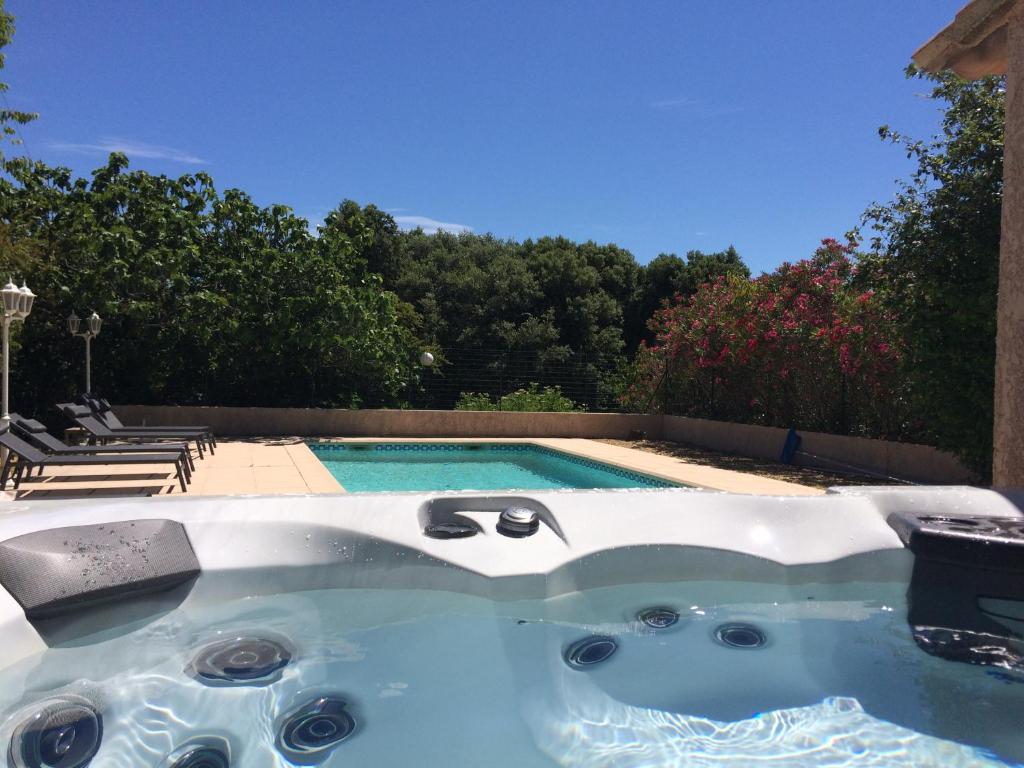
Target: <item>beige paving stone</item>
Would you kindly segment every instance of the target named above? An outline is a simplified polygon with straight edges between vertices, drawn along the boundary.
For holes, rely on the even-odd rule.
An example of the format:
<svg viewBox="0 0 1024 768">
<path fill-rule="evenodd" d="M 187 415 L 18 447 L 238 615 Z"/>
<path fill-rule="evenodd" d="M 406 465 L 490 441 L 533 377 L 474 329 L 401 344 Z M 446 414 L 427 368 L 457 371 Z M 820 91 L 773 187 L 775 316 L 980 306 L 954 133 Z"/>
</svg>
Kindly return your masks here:
<svg viewBox="0 0 1024 768">
<path fill-rule="evenodd" d="M 825 492 L 820 489 L 752 474 L 693 464 L 679 458 L 578 438 L 537 439 L 533 443 L 669 480 L 705 489 L 751 494 L 774 495 L 820 495 Z"/>
</svg>

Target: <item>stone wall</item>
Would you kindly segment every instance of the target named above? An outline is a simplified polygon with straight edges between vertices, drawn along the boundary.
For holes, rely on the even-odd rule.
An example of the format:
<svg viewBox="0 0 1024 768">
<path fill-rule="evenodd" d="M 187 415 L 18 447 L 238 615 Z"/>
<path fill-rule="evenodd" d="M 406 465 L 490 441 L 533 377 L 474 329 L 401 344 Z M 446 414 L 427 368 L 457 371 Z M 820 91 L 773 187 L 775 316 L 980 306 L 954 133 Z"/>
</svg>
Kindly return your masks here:
<svg viewBox="0 0 1024 768">
<path fill-rule="evenodd" d="M 388 437 L 424 438 L 443 437 L 543 438 L 548 437 L 627 439 L 641 432 L 651 439 L 662 439 L 761 459 L 778 460 L 786 434 L 784 429 L 674 416 L 623 414 L 442 411 L 150 406 L 117 406 L 117 412 L 125 423 L 155 425 L 209 425 L 221 436 Z M 801 431 L 802 445 L 794 463 L 834 470 L 859 470 L 926 483 L 959 484 L 971 481 L 971 473 L 952 455 L 928 446 Z"/>
<path fill-rule="evenodd" d="M 197 424 L 210 425 L 217 434 L 239 436 L 281 435 L 367 437 L 533 437 L 628 438 L 632 432 L 641 431 L 655 439 L 660 433 L 661 417 L 632 414 L 494 412 L 407 410 L 371 410 L 221 407 L 117 406 L 116 411 L 124 422 L 175 425 Z"/>
<path fill-rule="evenodd" d="M 973 476 L 954 455 L 929 446 L 908 443 L 862 438 L 807 431 L 797 431 L 801 438 L 800 450 L 794 458 L 795 464 L 840 471 L 866 470 L 884 477 L 892 477 L 926 483 L 959 484 L 971 482 Z M 665 416 L 662 431 L 664 439 L 763 459 L 778 460 L 788 430 L 777 428 L 674 416 Z"/>
</svg>

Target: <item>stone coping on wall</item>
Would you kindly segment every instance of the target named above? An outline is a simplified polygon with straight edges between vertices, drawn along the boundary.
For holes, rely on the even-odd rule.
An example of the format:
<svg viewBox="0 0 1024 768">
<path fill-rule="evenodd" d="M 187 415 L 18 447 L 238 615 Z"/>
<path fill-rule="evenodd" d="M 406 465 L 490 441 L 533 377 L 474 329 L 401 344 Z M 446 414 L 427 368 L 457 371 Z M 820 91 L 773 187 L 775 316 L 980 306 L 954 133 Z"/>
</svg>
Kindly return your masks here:
<svg viewBox="0 0 1024 768">
<path fill-rule="evenodd" d="M 626 439 L 642 436 L 654 440 L 666 440 L 763 459 L 778 460 L 786 433 L 785 429 L 677 416 L 604 413 L 568 413 L 277 408 L 124 405 L 115 407 L 125 424 L 170 425 L 205 424 L 224 436 L 296 435 L 306 437 L 445 438 L 557 438 Z M 803 442 L 794 463 L 833 470 L 858 471 L 923 483 L 968 483 L 973 475 L 953 455 L 926 445 L 799 431 Z"/>
</svg>

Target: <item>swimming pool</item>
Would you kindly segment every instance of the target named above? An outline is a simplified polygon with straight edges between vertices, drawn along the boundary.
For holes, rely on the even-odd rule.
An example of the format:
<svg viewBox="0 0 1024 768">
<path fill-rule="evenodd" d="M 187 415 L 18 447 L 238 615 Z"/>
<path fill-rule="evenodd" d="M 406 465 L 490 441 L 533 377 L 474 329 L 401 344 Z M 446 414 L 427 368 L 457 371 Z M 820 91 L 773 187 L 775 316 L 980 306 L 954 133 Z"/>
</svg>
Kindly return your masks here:
<svg viewBox="0 0 1024 768">
<path fill-rule="evenodd" d="M 601 489 L 626 488 L 669 488 L 677 486 L 669 481 L 535 445 L 500 443 L 363 443 L 309 442 L 308 446 L 347 491 L 358 492 L 475 490 L 479 491 L 502 490 Z"/>
<path fill-rule="evenodd" d="M 987 491 L 871 491 L 820 497 L 768 498 L 657 489 L 516 495 L 430 494 L 18 503 L 0 519 L 0 546 L 28 558 L 33 537 L 43 542 L 47 565 L 30 569 L 30 587 L 53 584 L 57 607 L 30 621 L 8 591 L 0 589 L 0 753 L 12 768 L 283 768 L 296 765 L 449 766 L 647 768 L 656 766 L 956 768 L 1015 765 L 1024 759 L 1019 723 L 1024 706 L 1024 661 L 1016 628 L 1022 615 L 1018 583 L 998 569 L 1014 565 L 996 543 L 986 549 L 1002 600 L 981 616 L 976 590 L 991 600 L 993 585 L 976 579 L 975 566 L 954 563 L 953 581 L 933 571 L 936 562 L 905 547 L 893 514 L 946 523 L 954 530 L 1022 527 L 1020 508 Z M 191 552 L 199 566 L 199 576 L 143 591 L 135 578 L 151 578 L 158 553 L 178 570 Z M 527 538 L 502 535 L 495 522 L 509 505 L 538 512 L 540 526 Z M 478 529 L 465 539 L 433 538 L 430 525 L 459 518 Z M 173 545 L 145 528 L 156 521 L 188 532 Z M 114 581 L 123 589 L 101 604 L 90 591 Z M 18 567 L 0 553 L 4 585 Z M 62 602 L 78 590 L 94 596 L 79 604 Z"/>
</svg>

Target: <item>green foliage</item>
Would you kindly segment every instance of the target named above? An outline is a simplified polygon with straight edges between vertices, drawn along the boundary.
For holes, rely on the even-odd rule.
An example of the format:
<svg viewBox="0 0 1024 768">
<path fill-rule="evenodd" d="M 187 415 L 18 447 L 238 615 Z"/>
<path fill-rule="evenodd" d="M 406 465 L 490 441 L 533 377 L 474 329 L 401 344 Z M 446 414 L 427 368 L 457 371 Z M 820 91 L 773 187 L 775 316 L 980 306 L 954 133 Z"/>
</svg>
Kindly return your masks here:
<svg viewBox="0 0 1024 768">
<path fill-rule="evenodd" d="M 641 344 L 635 381 L 624 390 L 624 404 L 635 410 L 657 409 L 668 413 L 869 436 L 899 436 L 904 420 L 899 404 L 899 341 L 892 335 L 890 318 L 884 314 L 872 292 L 862 292 L 854 286 L 853 247 L 828 238 L 811 259 L 783 266 L 754 280 L 732 275 L 703 285 L 691 298 L 678 300 L 656 313 L 651 325 L 656 334 L 654 345 Z"/>
<path fill-rule="evenodd" d="M 483 236 L 399 232 L 392 218 L 377 208 L 344 201 L 314 233 L 284 205 L 259 206 L 240 190 L 217 191 L 205 172 L 173 178 L 129 170 L 126 157 L 116 154 L 89 179 L 74 178 L 70 171 L 19 158 L 6 161 L 0 201 L 0 274 L 29 275 L 40 300 L 31 322 L 19 331 L 24 348 L 53 351 L 19 372 L 13 384 L 16 402 L 41 408 L 73 394 L 81 378 L 81 343 L 65 334 L 64 319 L 71 312 L 99 312 L 106 322 L 95 352 L 94 389 L 126 401 L 239 405 L 400 405 L 418 390 L 415 356 L 424 347 L 438 350 L 438 363 L 429 375 L 443 377 L 453 393 L 473 386 L 476 369 L 457 356 L 493 351 L 494 379 L 504 386 L 488 395 L 498 397 L 529 382 L 586 381 L 586 397 L 611 405 L 620 390 L 629 350 L 623 339 L 624 315 L 636 311 L 637 284 L 648 271 L 617 246 L 548 238 L 520 243 Z M 648 285 L 643 300 L 657 303 L 692 284 L 691 264 L 707 260 L 746 272 L 734 251 L 710 255 L 690 253 L 681 280 Z M 508 407 L 562 410 L 576 406 L 549 387 L 536 394 L 529 387 L 509 396 Z"/>
<path fill-rule="evenodd" d="M 28 274 L 38 298 L 31 318 L 20 330 L 20 344 L 32 363 L 17 365 L 12 387 L 19 408 L 47 409 L 82 385 L 82 341 L 68 337 L 64 319 L 68 314 L 96 311 L 105 319 L 102 335 L 94 344 L 93 389 L 129 402 L 212 403 L 227 405 L 372 406 L 400 403 L 413 370 L 408 349 L 414 342 L 398 319 L 398 299 L 385 290 L 360 253 L 368 235 L 337 211 L 329 216 L 316 235 L 284 205 L 261 207 L 237 189 L 218 194 L 206 173 L 174 178 L 127 170 L 127 158 L 115 153 L 89 180 L 73 178 L 69 171 L 19 159 L 7 161 L 0 215 L 6 237 L 20 248 L 0 252 L 0 273 Z"/>
<path fill-rule="evenodd" d="M 674 254 L 661 254 L 639 270 L 635 285 L 635 290 L 627 307 L 625 331 L 627 346 L 632 352 L 642 340 L 651 343 L 654 339 L 653 332 L 648 328 L 648 324 L 656 311 L 671 301 L 692 296 L 705 284 L 713 282 L 718 278 L 733 276 L 746 279 L 751 274 L 733 246 L 729 246 L 725 251 L 710 253 L 694 250 L 688 252 L 685 261 Z"/>
<path fill-rule="evenodd" d="M 612 370 L 626 353 L 622 332 L 623 306 L 629 298 L 638 268 L 631 254 L 613 245 L 578 244 L 561 237 L 518 243 L 485 235 L 441 233 L 430 235 L 418 231 L 398 234 L 399 268 L 393 281 L 384 284 L 414 308 L 421 319 L 423 345 L 445 349 L 450 359 L 445 377 L 448 390 L 453 393 L 477 386 L 473 361 L 492 356 L 493 378 L 513 387 L 534 380 L 545 384 L 567 376 L 580 381 L 599 381 L 597 395 L 612 403 L 615 394 L 601 381 L 606 371 Z M 512 380 L 498 371 L 506 371 L 505 351 L 531 361 L 527 370 L 517 370 L 523 378 Z"/>
<path fill-rule="evenodd" d="M 38 117 L 37 113 L 32 113 L 4 108 L 0 108 L 0 141 L 7 139 L 13 144 L 20 144 L 20 139 L 16 138 L 17 126 L 30 122 Z M 5 54 L 1 51 L 11 42 L 15 30 L 14 17 L 5 10 L 3 0 L 0 0 L 0 70 L 5 66 Z M 8 85 L 0 81 L 0 94 L 8 91 Z M 0 161 L 4 154 L 0 153 Z"/>
<path fill-rule="evenodd" d="M 896 317 L 906 342 L 905 371 L 920 438 L 958 453 L 984 475 L 991 467 L 995 342 L 1005 108 L 1005 79 L 992 77 L 968 83 L 951 74 L 926 76 L 910 67 L 907 76 L 928 80 L 932 84 L 931 98 L 944 104 L 942 134 L 927 142 L 910 139 L 883 125 L 880 137 L 903 148 L 917 166 L 909 181 L 902 183 L 893 203 L 870 207 L 865 219 L 875 231 L 871 253 L 861 260 L 861 278 Z"/>
<path fill-rule="evenodd" d="M 455 406 L 455 410 L 474 411 L 496 411 L 498 408 L 497 404 L 487 393 L 463 392 L 460 396 Z"/>
<path fill-rule="evenodd" d="M 559 386 L 545 386 L 542 391 L 536 382 L 531 382 L 527 388 L 521 388 L 511 393 L 501 396 L 496 403 L 488 394 L 478 393 L 462 393 L 456 405 L 455 410 L 537 412 L 580 412 L 586 410 L 563 395 Z"/>
<path fill-rule="evenodd" d="M 653 310 L 677 294 L 688 295 L 719 274 L 748 274 L 734 249 L 716 254 L 688 253 L 686 261 L 666 256 L 645 267 L 619 247 L 553 237 L 517 242 L 470 234 L 400 232 L 393 218 L 379 209 L 346 200 L 311 234 L 307 223 L 283 205 L 259 206 L 240 190 L 217 191 L 205 172 L 174 178 L 129 170 L 126 157 L 116 153 L 88 179 L 24 158 L 0 161 L 0 275 L 28 276 L 39 297 L 31 322 L 15 329 L 15 351 L 35 352 L 31 365 L 17 367 L 12 387 L 19 407 L 41 409 L 72 394 L 81 378 L 81 343 L 63 330 L 67 313 L 97 311 L 106 319 L 102 337 L 95 345 L 94 389 L 125 401 L 251 405 L 400 405 L 423 394 L 414 361 L 420 349 L 435 349 L 438 361 L 428 375 L 456 392 L 478 385 L 482 365 L 509 407 L 564 409 L 576 406 L 555 387 L 511 389 L 529 383 L 581 382 L 587 401 L 613 404 L 628 375 L 627 364 Z M 0 130 L 9 138 L 34 114 L 1 111 Z M 13 21 L 0 2 L 0 50 L 11 40 Z"/>
<path fill-rule="evenodd" d="M 677 294 L 690 295 L 703 283 L 725 274 L 749 275 L 734 248 L 713 255 L 691 250 L 686 260 L 664 255 L 645 266 L 638 265 L 631 253 L 611 244 L 577 243 L 562 237 L 515 242 L 488 235 L 410 232 L 399 232 L 387 215 L 372 207 L 346 202 L 343 209 L 348 220 L 364 220 L 373 232 L 370 265 L 383 276 L 385 286 L 409 306 L 407 328 L 420 337 L 422 345 L 448 350 L 445 385 L 453 393 L 476 387 L 474 363 L 488 356 L 491 378 L 513 387 L 528 382 L 578 381 L 597 382 L 587 393 L 588 399 L 611 405 L 621 390 L 622 370 L 646 332 L 646 323 L 657 308 Z M 506 353 L 515 357 L 516 371 L 510 371 Z M 528 358 L 528 370 L 518 370 Z"/>
</svg>

